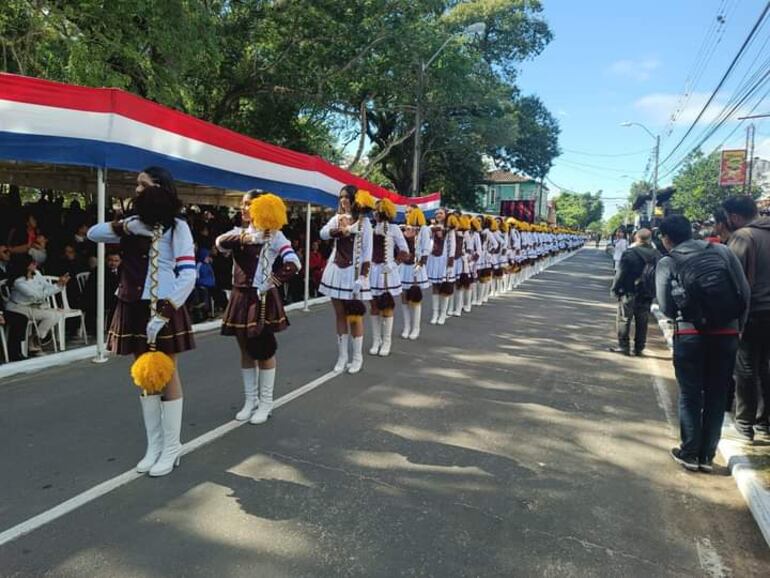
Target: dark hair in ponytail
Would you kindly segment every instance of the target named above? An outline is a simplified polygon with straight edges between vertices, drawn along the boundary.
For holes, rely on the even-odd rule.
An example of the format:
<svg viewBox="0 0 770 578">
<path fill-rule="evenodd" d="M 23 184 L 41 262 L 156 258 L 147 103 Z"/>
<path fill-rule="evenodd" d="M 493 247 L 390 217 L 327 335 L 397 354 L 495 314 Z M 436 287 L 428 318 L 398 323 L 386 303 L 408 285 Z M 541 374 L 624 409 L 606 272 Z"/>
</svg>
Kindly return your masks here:
<svg viewBox="0 0 770 578">
<path fill-rule="evenodd" d="M 149 176 L 154 184 L 153 188 L 148 186 L 133 199 L 133 210 L 143 223 L 149 227 L 162 226 L 164 230 L 174 227 L 176 217 L 180 215 L 182 204 L 178 197 L 174 179 L 169 171 L 160 167 L 149 167 L 141 171 Z"/>
</svg>

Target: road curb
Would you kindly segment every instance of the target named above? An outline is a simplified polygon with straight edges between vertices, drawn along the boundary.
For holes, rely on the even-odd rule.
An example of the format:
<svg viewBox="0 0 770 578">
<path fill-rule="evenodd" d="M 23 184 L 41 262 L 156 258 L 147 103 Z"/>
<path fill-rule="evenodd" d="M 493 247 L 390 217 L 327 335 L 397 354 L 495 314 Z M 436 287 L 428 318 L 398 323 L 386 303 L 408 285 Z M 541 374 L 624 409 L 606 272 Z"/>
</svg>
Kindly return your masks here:
<svg viewBox="0 0 770 578">
<path fill-rule="evenodd" d="M 58 353 L 0 365 L 0 379 L 6 378 L 22 374 L 34 373 L 48 368 L 67 365 L 73 362 L 97 358 L 97 352 L 96 345 L 90 345 Z M 193 325 L 193 334 L 203 333 L 220 329 L 222 319 L 218 319 Z M 285 306 L 285 311 L 303 311 L 306 304 L 302 301 Z M 329 297 L 321 297 L 308 300 L 308 307 L 329 302 Z M 108 358 L 113 356 L 109 353 Z"/>
<path fill-rule="evenodd" d="M 742 443 L 731 438 L 732 419 L 726 415 L 722 430 L 722 436 L 719 443 L 718 451 L 727 465 L 763 536 L 770 548 L 770 493 L 759 479 L 759 474 L 744 451 Z M 652 311 L 665 338 L 669 348 L 673 348 L 673 327 L 671 321 L 662 314 L 657 305 L 653 305 Z"/>
</svg>

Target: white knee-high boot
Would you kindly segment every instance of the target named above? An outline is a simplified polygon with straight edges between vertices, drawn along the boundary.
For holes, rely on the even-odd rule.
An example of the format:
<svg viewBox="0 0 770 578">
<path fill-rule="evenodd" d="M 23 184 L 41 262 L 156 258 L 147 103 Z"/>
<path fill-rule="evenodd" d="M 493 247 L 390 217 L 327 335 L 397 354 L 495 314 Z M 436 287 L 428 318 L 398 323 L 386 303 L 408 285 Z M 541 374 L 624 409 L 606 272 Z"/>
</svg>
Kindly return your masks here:
<svg viewBox="0 0 770 578">
<path fill-rule="evenodd" d="M 261 424 L 266 422 L 271 415 L 274 403 L 273 396 L 276 368 L 270 369 L 260 369 L 259 374 L 259 396 L 260 402 L 257 411 L 251 416 L 250 423 L 255 424 Z"/>
<path fill-rule="evenodd" d="M 454 295 L 455 296 L 454 311 L 453 315 L 457 317 L 461 317 L 463 309 L 464 300 L 464 296 L 466 291 L 465 289 L 456 288 Z"/>
<path fill-rule="evenodd" d="M 415 340 L 419 338 L 420 332 L 422 304 L 418 303 L 413 307 L 412 318 L 413 318 L 412 325 L 412 329 L 409 335 L 409 340 Z"/>
<path fill-rule="evenodd" d="M 378 355 L 380 349 L 382 345 L 382 326 L 381 317 L 378 315 L 371 315 L 372 335 L 372 346 L 368 352 L 372 355 Z"/>
<path fill-rule="evenodd" d="M 440 314 L 437 323 L 440 325 L 444 325 L 446 321 L 449 305 L 450 296 L 440 295 Z"/>
<path fill-rule="evenodd" d="M 432 293 L 432 315 L 430 323 L 435 325 L 437 322 L 440 315 L 440 304 L 442 297 L 440 294 Z"/>
<path fill-rule="evenodd" d="M 472 284 L 471 290 L 472 296 L 472 305 L 476 306 L 480 305 L 479 293 L 480 285 L 478 281 L 477 281 Z"/>
<path fill-rule="evenodd" d="M 348 354 L 349 334 L 344 334 L 342 335 L 337 335 L 338 355 L 337 361 L 334 367 L 334 372 L 341 372 L 346 368 L 348 361 Z"/>
<path fill-rule="evenodd" d="M 363 363 L 363 356 L 362 352 L 363 346 L 363 337 L 352 337 L 352 359 L 348 371 L 349 374 L 355 374 L 361 371 Z"/>
<path fill-rule="evenodd" d="M 244 404 L 241 410 L 236 414 L 235 419 L 239 421 L 244 421 L 249 419 L 258 405 L 259 401 L 259 396 L 257 386 L 258 374 L 259 370 L 256 368 L 242 368 L 242 375 L 244 390 Z"/>
<path fill-rule="evenodd" d="M 472 292 L 471 287 L 463 291 L 463 302 L 464 300 L 463 307 L 465 312 L 470 314 L 472 307 Z"/>
<path fill-rule="evenodd" d="M 390 353 L 392 341 L 392 333 L 394 322 L 394 316 L 388 316 L 386 317 L 382 317 L 382 344 L 379 350 L 378 354 L 383 357 L 388 356 Z"/>
<path fill-rule="evenodd" d="M 138 473 L 145 473 L 149 471 L 157 461 L 161 454 L 163 447 L 163 436 L 162 419 L 161 396 L 157 395 L 151 395 L 147 396 L 143 395 L 140 399 L 141 406 L 147 441 L 147 446 L 145 455 L 135 468 Z"/>
<path fill-rule="evenodd" d="M 401 306 L 402 311 L 404 323 L 404 327 L 400 337 L 403 339 L 409 338 L 412 329 L 411 326 L 411 306 L 407 303 Z"/>
<path fill-rule="evenodd" d="M 170 401 L 162 401 L 162 418 L 163 440 L 163 449 L 161 455 L 149 471 L 149 476 L 156 477 L 167 475 L 172 471 L 174 467 L 179 465 L 182 446 L 180 440 L 183 406 L 183 398 Z"/>
</svg>

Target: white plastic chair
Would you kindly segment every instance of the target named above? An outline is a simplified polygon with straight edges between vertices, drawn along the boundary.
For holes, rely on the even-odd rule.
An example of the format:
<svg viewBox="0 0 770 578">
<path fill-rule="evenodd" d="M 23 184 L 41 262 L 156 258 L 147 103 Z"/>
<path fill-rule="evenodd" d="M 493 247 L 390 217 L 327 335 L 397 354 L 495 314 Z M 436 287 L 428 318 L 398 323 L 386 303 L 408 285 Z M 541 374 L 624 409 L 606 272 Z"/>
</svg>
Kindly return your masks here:
<svg viewBox="0 0 770 578">
<path fill-rule="evenodd" d="M 80 318 L 80 334 L 87 346 L 88 342 L 85 320 L 85 315 L 82 310 L 70 308 L 67 295 L 66 286 L 62 291 L 49 297 L 49 305 L 63 314 L 58 324 L 59 349 L 64 352 L 66 348 L 66 320 L 72 318 Z M 58 277 L 52 276 L 43 276 L 49 283 L 56 284 L 58 281 Z"/>
<path fill-rule="evenodd" d="M 84 293 L 85 287 L 90 276 L 92 272 L 88 271 L 84 271 L 86 272 L 81 272 L 76 274 L 76 280 L 81 293 Z"/>
</svg>

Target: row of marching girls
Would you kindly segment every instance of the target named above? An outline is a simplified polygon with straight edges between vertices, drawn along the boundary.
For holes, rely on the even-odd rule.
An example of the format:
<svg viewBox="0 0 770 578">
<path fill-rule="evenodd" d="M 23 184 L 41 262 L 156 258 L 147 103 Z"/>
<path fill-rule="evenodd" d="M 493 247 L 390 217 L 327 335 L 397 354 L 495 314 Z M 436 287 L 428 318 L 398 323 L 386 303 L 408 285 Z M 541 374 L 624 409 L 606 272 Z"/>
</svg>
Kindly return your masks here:
<svg viewBox="0 0 770 578">
<path fill-rule="evenodd" d="M 181 205 L 172 176 L 164 169 L 151 166 L 138 175 L 136 193 L 132 201 L 132 216 L 93 226 L 87 234 L 92 241 L 120 245 L 122 253 L 121 275 L 116 304 L 108 334 L 108 347 L 114 354 L 135 356 L 130 375 L 141 390 L 140 400 L 148 448 L 135 470 L 154 476 L 167 475 L 179 464 L 182 448 L 180 437 L 183 409 L 183 392 L 175 356 L 195 347 L 190 317 L 184 305 L 195 284 L 196 275 L 193 238 L 189 227 L 181 215 Z M 287 221 L 286 208 L 280 198 L 270 194 L 258 195 L 253 191 L 242 199 L 243 226 L 218 237 L 217 246 L 233 253 L 233 292 L 223 321 L 222 334 L 235 336 L 240 347 L 245 397 L 245 405 L 235 418 L 263 424 L 272 412 L 277 346 L 274 334 L 286 328 L 288 324 L 277 288 L 300 270 L 300 262 L 281 230 Z"/>
<path fill-rule="evenodd" d="M 369 354 L 387 357 L 391 353 L 396 298 L 401 295 L 403 319 L 402 339 L 419 339 L 422 313 L 423 290 L 430 290 L 432 296 L 430 324 L 444 325 L 450 316 L 460 316 L 487 302 L 490 298 L 511 290 L 582 244 L 584 238 L 573 232 L 491 216 L 474 216 L 438 209 L 430 226 L 421 210 L 415 205 L 408 207 L 404 229 L 395 224 L 396 206 L 388 199 L 375 200 L 369 193 L 349 184 L 340 191 L 338 211 L 321 230 L 321 239 L 333 241 L 333 249 L 322 277 L 319 292 L 330 297 L 335 314 L 338 352 L 334 371 L 356 373 L 362 370 L 365 302 L 369 301 L 372 326 L 372 343 Z"/>
</svg>

